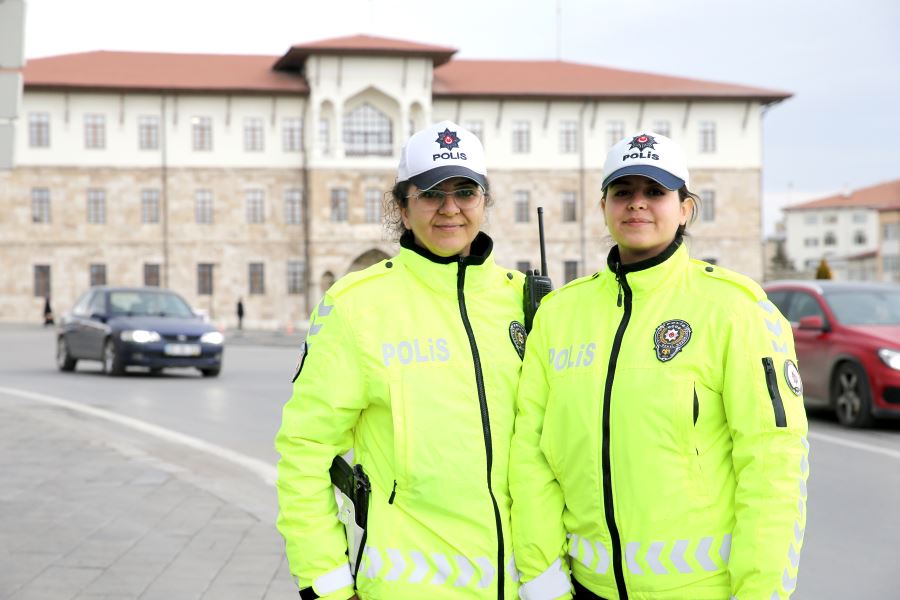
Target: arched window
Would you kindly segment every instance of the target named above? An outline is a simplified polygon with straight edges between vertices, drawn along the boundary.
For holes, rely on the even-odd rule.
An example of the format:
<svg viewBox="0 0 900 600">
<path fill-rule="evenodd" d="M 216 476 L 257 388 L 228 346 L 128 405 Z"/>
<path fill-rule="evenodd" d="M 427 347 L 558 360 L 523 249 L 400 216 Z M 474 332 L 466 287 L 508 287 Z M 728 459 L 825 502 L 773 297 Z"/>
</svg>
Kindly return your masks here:
<svg viewBox="0 0 900 600">
<path fill-rule="evenodd" d="M 377 155 L 388 156 L 392 154 L 393 148 L 393 130 L 391 120 L 383 113 L 369 103 L 364 103 L 344 114 L 343 137 L 346 155 Z"/>
</svg>

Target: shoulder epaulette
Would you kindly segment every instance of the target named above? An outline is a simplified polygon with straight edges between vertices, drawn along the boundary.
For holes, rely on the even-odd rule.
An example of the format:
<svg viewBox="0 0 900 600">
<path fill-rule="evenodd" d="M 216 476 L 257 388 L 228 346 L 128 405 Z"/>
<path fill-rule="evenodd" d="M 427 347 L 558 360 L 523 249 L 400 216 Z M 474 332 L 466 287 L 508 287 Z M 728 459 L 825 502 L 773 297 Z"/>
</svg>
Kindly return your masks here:
<svg viewBox="0 0 900 600">
<path fill-rule="evenodd" d="M 550 292 L 542 301 L 559 295 L 577 286 L 595 279 L 599 276 L 599 273 L 594 273 L 590 275 L 577 278 Z"/>
<path fill-rule="evenodd" d="M 739 273 L 701 261 L 692 259 L 691 264 L 707 276 L 719 280 L 728 282 L 737 287 L 750 294 L 755 301 L 759 301 L 766 298 L 766 294 L 758 283 L 752 279 Z"/>
<path fill-rule="evenodd" d="M 386 259 L 362 270 L 349 273 L 345 275 L 333 284 L 327 293 L 331 297 L 336 298 L 348 292 L 349 290 L 362 283 L 392 273 L 395 266 L 391 259 Z"/>
</svg>

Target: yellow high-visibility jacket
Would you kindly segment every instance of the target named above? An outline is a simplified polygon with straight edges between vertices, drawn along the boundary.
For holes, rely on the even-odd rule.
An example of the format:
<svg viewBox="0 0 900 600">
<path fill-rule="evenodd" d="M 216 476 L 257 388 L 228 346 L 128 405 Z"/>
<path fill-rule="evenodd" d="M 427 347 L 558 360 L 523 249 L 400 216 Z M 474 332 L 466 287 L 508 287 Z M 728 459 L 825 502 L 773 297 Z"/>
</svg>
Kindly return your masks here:
<svg viewBox="0 0 900 600">
<path fill-rule="evenodd" d="M 277 525 L 285 539 L 290 568 L 301 588 L 312 587 L 316 594 L 329 600 L 343 600 L 352 596 L 354 583 L 348 563 L 347 542 L 328 475 L 332 459 L 354 448 L 354 461 L 362 465 L 372 484 L 366 545 L 356 582 L 361 600 L 477 599 L 508 600 L 517 597 L 518 577 L 513 561 L 509 523 L 508 456 L 513 427 L 515 395 L 524 350 L 522 294 L 523 276 L 494 264 L 491 239 L 482 233 L 474 240 L 471 256 L 440 258 L 415 245 L 410 236 L 402 237 L 398 256 L 342 278 L 327 292 L 312 317 L 305 350 L 277 438 L 279 514 Z"/>
<path fill-rule="evenodd" d="M 628 266 L 618 263 L 618 248 L 612 249 L 603 272 L 573 282 L 544 299 L 528 341 L 519 392 L 510 470 L 514 548 L 522 579 L 522 598 L 569 598 L 569 571 L 586 588 L 606 600 L 766 600 L 788 598 L 794 589 L 806 519 L 805 505 L 808 470 L 807 424 L 790 325 L 752 279 L 690 258 L 678 239 L 659 256 Z"/>
</svg>

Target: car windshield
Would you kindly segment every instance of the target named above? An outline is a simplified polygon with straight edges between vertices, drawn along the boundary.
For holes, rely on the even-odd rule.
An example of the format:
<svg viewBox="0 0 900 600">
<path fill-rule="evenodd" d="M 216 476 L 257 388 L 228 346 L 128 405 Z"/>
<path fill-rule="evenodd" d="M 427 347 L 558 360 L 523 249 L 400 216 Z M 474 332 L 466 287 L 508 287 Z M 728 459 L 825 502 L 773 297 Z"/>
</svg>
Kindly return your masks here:
<svg viewBox="0 0 900 600">
<path fill-rule="evenodd" d="M 900 290 L 855 290 L 826 292 L 825 297 L 828 303 L 840 322 L 849 325 L 900 325 Z"/>
<path fill-rule="evenodd" d="M 188 304 L 180 297 L 172 293 L 149 291 L 111 291 L 109 299 L 110 311 L 112 315 L 143 316 L 156 316 L 186 318 L 195 316 Z"/>
</svg>

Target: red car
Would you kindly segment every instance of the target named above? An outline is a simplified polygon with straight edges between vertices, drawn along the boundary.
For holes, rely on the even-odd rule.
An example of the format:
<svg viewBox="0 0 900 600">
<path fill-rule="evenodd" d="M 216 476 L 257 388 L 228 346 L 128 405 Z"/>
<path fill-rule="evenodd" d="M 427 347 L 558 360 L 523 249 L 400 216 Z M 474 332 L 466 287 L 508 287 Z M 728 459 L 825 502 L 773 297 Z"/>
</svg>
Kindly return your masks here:
<svg viewBox="0 0 900 600">
<path fill-rule="evenodd" d="M 809 281 L 774 281 L 764 286 L 769 298 L 792 324 L 800 372 L 803 380 L 805 402 L 808 407 L 825 407 L 834 410 L 840 423 L 849 427 L 869 426 L 877 418 L 900 417 L 900 286 L 865 282 L 838 282 L 827 280 Z"/>
</svg>

